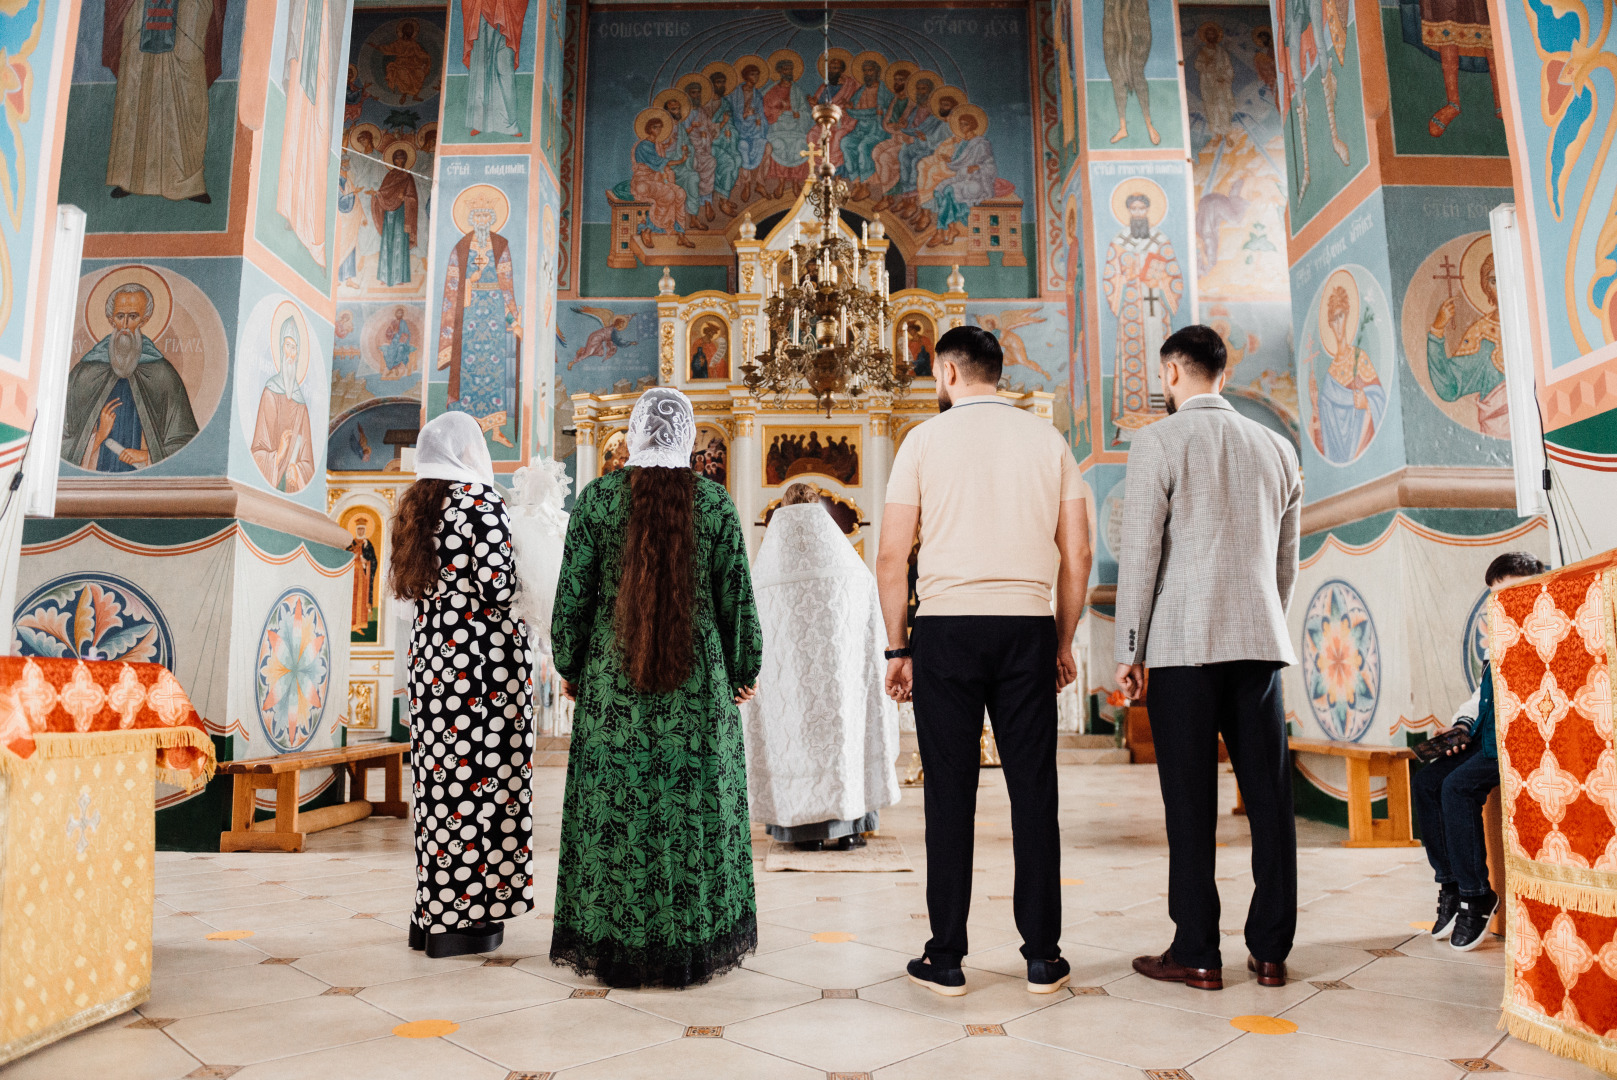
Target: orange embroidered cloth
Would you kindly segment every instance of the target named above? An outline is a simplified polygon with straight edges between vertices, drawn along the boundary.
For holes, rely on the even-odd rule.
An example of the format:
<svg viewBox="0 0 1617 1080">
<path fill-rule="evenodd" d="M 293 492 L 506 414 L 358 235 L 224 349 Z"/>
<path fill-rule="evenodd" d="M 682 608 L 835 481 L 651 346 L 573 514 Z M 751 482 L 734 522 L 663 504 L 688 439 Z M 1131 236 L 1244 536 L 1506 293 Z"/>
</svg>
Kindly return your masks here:
<svg viewBox="0 0 1617 1080">
<path fill-rule="evenodd" d="M 1617 598 L 1617 551 L 1560 569 L 1498 593 L 1491 602 L 1490 624 L 1506 853 L 1507 986 L 1504 1007 L 1507 1026 L 1515 1035 L 1610 1073 L 1617 1073 L 1617 747 L 1614 743 L 1612 685 L 1614 602 Z"/>
<path fill-rule="evenodd" d="M 104 731 L 143 734 L 156 755 L 157 779 L 194 791 L 214 773 L 215 757 L 211 739 L 182 687 L 167 668 L 157 664 L 26 657 L 0 657 L 0 769 L 12 768 L 29 759 L 85 756 L 83 737 Z"/>
</svg>

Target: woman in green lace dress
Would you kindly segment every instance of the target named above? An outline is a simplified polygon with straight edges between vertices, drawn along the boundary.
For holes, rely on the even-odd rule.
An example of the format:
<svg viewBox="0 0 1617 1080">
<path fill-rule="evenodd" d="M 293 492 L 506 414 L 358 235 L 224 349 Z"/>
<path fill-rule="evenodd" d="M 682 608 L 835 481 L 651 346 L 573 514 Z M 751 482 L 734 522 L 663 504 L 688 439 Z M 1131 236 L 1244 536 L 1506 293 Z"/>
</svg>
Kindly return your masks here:
<svg viewBox="0 0 1617 1080">
<path fill-rule="evenodd" d="M 614 986 L 688 986 L 728 970 L 756 947 L 757 933 L 742 727 L 736 704 L 749 698 L 761 665 L 761 637 L 741 524 L 725 488 L 689 470 L 695 425 L 689 400 L 672 388 L 653 388 L 636 405 L 627 431 L 628 466 L 591 482 L 578 497 L 570 519 L 552 626 L 555 665 L 576 703 L 563 816 L 551 960 Z"/>
</svg>

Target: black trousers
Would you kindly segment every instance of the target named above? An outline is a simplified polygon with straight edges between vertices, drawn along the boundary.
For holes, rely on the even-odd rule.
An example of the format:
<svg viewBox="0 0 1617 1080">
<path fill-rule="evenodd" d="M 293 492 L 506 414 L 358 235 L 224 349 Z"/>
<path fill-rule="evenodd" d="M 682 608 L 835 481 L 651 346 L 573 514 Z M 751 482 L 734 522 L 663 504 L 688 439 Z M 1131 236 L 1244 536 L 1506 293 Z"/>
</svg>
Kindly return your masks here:
<svg viewBox="0 0 1617 1080">
<path fill-rule="evenodd" d="M 1427 856 L 1439 884 L 1456 884 L 1463 897 L 1485 896 L 1490 890 L 1482 816 L 1487 799 L 1500 780 L 1497 758 L 1482 756 L 1479 740 L 1474 740 L 1462 754 L 1443 757 L 1423 767 L 1411 782 L 1412 793 Z"/>
<path fill-rule="evenodd" d="M 1254 891 L 1245 926 L 1245 939 L 1252 956 L 1263 962 L 1284 962 L 1292 946 L 1295 932 L 1297 899 L 1296 837 L 1291 785 L 1291 769 L 1278 664 L 1266 661 L 1234 661 L 1200 666 L 1150 668 L 1147 701 L 1165 810 L 1169 853 L 1169 911 L 1176 928 L 1171 954 L 1178 963 L 1199 968 L 1220 968 L 1220 901 L 1215 881 L 1215 831 L 1219 810 L 1217 799 L 1217 737 L 1222 734 L 1244 801 L 1251 834 Z"/>
<path fill-rule="evenodd" d="M 925 951 L 937 966 L 957 967 L 968 950 L 966 926 L 971 902 L 974 825 L 983 719 L 987 710 L 1001 758 L 1010 799 L 1015 863 L 1014 914 L 1027 959 L 1056 960 L 1061 917 L 1056 738 L 1056 634 L 1054 618 L 1027 616 L 922 616 L 916 619 L 912 635 L 915 708 L 919 749 L 925 774 L 927 899 L 932 935 Z"/>
</svg>

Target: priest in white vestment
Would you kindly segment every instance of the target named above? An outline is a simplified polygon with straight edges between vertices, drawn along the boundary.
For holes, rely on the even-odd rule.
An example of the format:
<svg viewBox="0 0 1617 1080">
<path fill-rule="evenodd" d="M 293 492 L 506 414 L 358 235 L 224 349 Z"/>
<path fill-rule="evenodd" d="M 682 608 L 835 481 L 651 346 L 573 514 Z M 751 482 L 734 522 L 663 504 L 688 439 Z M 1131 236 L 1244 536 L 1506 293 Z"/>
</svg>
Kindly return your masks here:
<svg viewBox="0 0 1617 1080">
<path fill-rule="evenodd" d="M 764 636 L 764 659 L 756 697 L 743 707 L 752 820 L 764 822 L 771 837 L 813 851 L 832 843 L 844 850 L 863 844 L 862 834 L 877 829 L 880 809 L 900 801 L 895 765 L 899 738 L 897 708 L 883 691 L 885 637 L 875 579 L 809 486 L 794 483 L 773 515 L 753 568 L 753 583 Z"/>
</svg>

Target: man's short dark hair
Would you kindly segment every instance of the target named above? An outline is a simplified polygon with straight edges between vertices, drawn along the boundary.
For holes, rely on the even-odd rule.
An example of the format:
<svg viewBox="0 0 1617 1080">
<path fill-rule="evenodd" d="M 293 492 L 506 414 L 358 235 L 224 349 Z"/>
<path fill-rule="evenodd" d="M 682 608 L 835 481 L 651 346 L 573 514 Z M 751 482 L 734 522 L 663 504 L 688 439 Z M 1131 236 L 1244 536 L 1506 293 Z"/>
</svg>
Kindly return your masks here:
<svg viewBox="0 0 1617 1080">
<path fill-rule="evenodd" d="M 1530 552 L 1514 551 L 1501 554 L 1491 561 L 1486 571 L 1485 578 L 1486 584 L 1490 587 L 1507 578 L 1532 577 L 1544 572 L 1549 568 Z"/>
<path fill-rule="evenodd" d="M 1175 360 L 1203 379 L 1214 379 L 1226 368 L 1227 352 L 1225 343 L 1216 331 L 1206 325 L 1193 324 L 1174 333 L 1165 340 L 1160 350 L 1160 358 Z"/>
<path fill-rule="evenodd" d="M 982 328 L 973 326 L 961 326 L 948 330 L 936 343 L 934 353 L 938 362 L 947 360 L 957 365 L 963 378 L 970 383 L 998 383 L 1003 369 L 1003 353 L 998 339 Z"/>
</svg>

